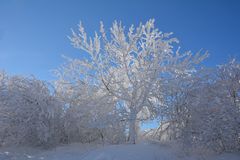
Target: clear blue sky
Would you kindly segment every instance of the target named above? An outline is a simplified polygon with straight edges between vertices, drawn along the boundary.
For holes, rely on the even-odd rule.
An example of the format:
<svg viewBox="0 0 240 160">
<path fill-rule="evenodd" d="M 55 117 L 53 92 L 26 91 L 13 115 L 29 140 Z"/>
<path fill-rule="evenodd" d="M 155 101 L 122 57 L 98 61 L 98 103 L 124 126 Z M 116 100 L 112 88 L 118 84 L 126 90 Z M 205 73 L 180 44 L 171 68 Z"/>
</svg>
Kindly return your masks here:
<svg viewBox="0 0 240 160">
<path fill-rule="evenodd" d="M 38 78 L 45 80 L 51 80 L 54 78 L 51 73 L 51 70 L 56 68 L 63 63 L 62 54 L 72 57 L 79 57 L 79 51 L 73 48 L 70 44 L 67 36 L 71 34 L 70 28 L 76 28 L 80 20 L 84 23 L 88 32 L 92 33 L 99 28 L 99 21 L 103 20 L 108 28 L 114 19 L 121 20 L 127 27 L 131 24 L 137 24 L 141 21 L 144 22 L 150 18 L 155 18 L 157 27 L 162 31 L 167 32 L 174 32 L 176 37 L 180 40 L 180 45 L 183 50 L 188 49 L 195 52 L 202 48 L 208 50 L 212 56 L 204 63 L 209 66 L 214 66 L 218 64 L 224 63 L 231 57 L 240 58 L 240 1 L 236 0 L 155 0 L 0 0 L 0 69 L 4 70 L 12 74 L 34 75 Z"/>
</svg>

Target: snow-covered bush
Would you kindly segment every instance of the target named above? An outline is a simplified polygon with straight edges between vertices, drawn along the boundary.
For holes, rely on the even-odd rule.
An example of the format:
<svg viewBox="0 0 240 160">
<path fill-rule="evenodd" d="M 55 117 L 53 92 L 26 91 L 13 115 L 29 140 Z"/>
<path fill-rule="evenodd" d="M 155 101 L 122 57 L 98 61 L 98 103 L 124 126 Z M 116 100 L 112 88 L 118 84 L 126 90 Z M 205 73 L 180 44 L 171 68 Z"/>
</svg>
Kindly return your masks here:
<svg viewBox="0 0 240 160">
<path fill-rule="evenodd" d="M 45 82 L 38 80 L 34 78 L 29 78 L 18 76 L 8 77 L 10 76 L 5 76 L 7 78 L 2 78 L 5 75 L 1 74 L 1 81 L 0 94 L 1 101 L 0 106 L 0 111 L 1 115 L 0 120 L 1 126 L 0 130 L 1 138 L 1 145 L 14 144 L 19 144 L 39 146 L 46 146 L 53 145 L 59 142 L 60 136 L 60 119 L 62 115 L 61 108 L 61 104 L 52 94 L 48 86 Z"/>
<path fill-rule="evenodd" d="M 92 142 L 109 143 L 123 143 L 125 140 L 125 127 L 124 123 L 120 121 L 121 116 L 119 112 L 118 114 L 115 109 L 115 100 L 108 96 L 103 93 L 98 88 L 93 85 L 85 85 L 82 80 L 81 82 L 70 83 L 66 81 L 66 74 L 71 74 L 71 72 L 65 73 L 65 76 L 61 77 L 64 78 L 56 82 L 57 96 L 65 102 L 64 116 L 63 118 L 64 124 L 65 138 L 66 142 L 77 142 L 88 143 Z"/>
<path fill-rule="evenodd" d="M 210 149 L 218 152 L 240 150 L 240 105 L 239 100 L 240 94 L 240 65 L 234 59 L 230 63 L 221 66 L 216 69 L 210 70 L 200 70 L 190 77 L 180 77 L 172 82 L 176 85 L 170 84 L 171 88 L 168 93 L 166 93 L 166 106 L 165 120 L 170 125 L 166 128 L 169 134 L 169 139 L 173 139 L 181 141 L 184 145 L 193 147 L 194 148 Z M 158 133 L 167 131 L 161 130 Z"/>
</svg>

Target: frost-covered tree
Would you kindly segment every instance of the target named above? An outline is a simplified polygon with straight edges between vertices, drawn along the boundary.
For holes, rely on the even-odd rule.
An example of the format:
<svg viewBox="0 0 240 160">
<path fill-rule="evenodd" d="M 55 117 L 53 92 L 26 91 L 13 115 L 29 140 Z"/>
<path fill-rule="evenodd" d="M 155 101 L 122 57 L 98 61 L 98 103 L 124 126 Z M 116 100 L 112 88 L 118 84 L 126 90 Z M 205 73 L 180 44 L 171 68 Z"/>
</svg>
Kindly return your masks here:
<svg viewBox="0 0 240 160">
<path fill-rule="evenodd" d="M 56 144 L 60 141 L 61 127 L 61 103 L 54 97 L 46 83 L 41 81 L 34 78 L 28 78 L 19 76 L 15 76 L 11 77 L 4 74 L 0 74 L 0 114 L 1 114 L 0 118 L 1 130 L 0 128 L 1 143 L 2 145 L 13 144 L 37 145 L 42 146 L 47 146 Z"/>
<path fill-rule="evenodd" d="M 137 114 L 141 112 L 143 108 L 147 108 L 151 114 L 152 113 L 156 112 L 159 105 L 154 105 L 158 98 L 156 94 L 158 92 L 162 92 L 160 87 L 162 82 L 168 77 L 175 78 L 175 75 L 180 74 L 191 74 L 194 69 L 194 65 L 199 63 L 208 55 L 206 54 L 201 55 L 200 53 L 194 55 L 189 52 L 184 53 L 180 53 L 179 50 L 174 49 L 174 43 L 179 41 L 175 38 L 171 38 L 171 33 L 161 33 L 154 25 L 154 20 L 151 19 L 144 24 L 140 24 L 136 29 L 133 25 L 126 31 L 125 27 L 119 22 L 115 21 L 110 29 L 110 34 L 106 34 L 102 21 L 100 24 L 100 35 L 96 32 L 94 38 L 89 38 L 85 32 L 84 28 L 80 22 L 78 33 L 73 31 L 70 39 L 74 47 L 86 52 L 88 54 L 79 59 L 70 60 L 68 66 L 63 66 L 65 72 L 66 68 L 73 73 L 71 77 L 59 78 L 67 80 L 70 82 L 77 81 L 85 85 L 93 85 L 105 95 L 111 97 L 125 108 L 127 115 L 126 119 L 129 123 L 129 139 L 131 143 L 135 143 L 137 134 L 136 131 L 138 118 Z"/>
</svg>

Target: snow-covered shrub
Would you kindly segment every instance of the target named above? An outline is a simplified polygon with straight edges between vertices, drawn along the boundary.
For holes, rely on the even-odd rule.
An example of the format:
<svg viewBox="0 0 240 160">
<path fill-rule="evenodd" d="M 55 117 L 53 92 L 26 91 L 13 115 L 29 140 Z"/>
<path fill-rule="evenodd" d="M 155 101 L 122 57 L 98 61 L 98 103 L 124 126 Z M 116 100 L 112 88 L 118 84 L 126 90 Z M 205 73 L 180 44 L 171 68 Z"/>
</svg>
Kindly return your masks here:
<svg viewBox="0 0 240 160">
<path fill-rule="evenodd" d="M 7 124 L 8 114 L 4 113 L 4 112 L 3 108 L 6 106 L 7 98 L 8 100 L 7 87 L 7 82 L 8 78 L 5 72 L 0 72 L 0 127 L 1 125 L 0 132 L 0 147 L 3 143 L 4 142 L 4 138 L 5 132 L 8 126 Z"/>
<path fill-rule="evenodd" d="M 57 96 L 62 99 L 65 103 L 64 115 L 63 119 L 64 123 L 65 139 L 68 143 L 72 142 L 91 143 L 89 142 L 112 143 L 119 143 L 125 141 L 125 126 L 120 120 L 121 116 L 116 112 L 115 107 L 115 103 L 114 99 L 105 94 L 100 90 L 93 85 L 86 85 L 82 82 L 78 83 L 70 83 L 63 79 L 56 82 Z"/>
<path fill-rule="evenodd" d="M 239 126 L 239 109 L 233 106 L 231 102 L 220 95 L 222 92 L 219 92 L 218 84 L 217 86 L 213 86 L 201 88 L 195 95 L 197 97 L 191 97 L 191 101 L 192 102 L 188 101 L 189 105 L 187 115 L 188 116 L 184 118 L 185 122 L 181 129 L 181 137 L 184 143 L 188 145 L 193 145 L 199 147 L 212 149 L 219 152 L 233 150 L 239 148 L 239 141 L 238 134 L 240 133 Z M 200 94 L 200 90 L 201 92 L 201 96 L 197 96 Z"/>
<path fill-rule="evenodd" d="M 168 93 L 166 91 L 166 106 L 165 119 L 170 125 L 166 128 L 170 134 L 168 136 L 173 139 L 181 141 L 185 145 L 189 147 L 195 148 L 210 149 L 218 152 L 240 150 L 240 105 L 239 101 L 240 95 L 240 64 L 233 60 L 231 62 L 211 71 L 207 70 L 203 71 L 203 69 L 190 77 L 182 77 L 173 81 L 175 85 L 171 84 L 171 88 Z"/>
<path fill-rule="evenodd" d="M 120 122 L 115 120 L 116 119 L 118 115 L 113 116 L 110 112 L 107 112 L 107 110 L 101 110 L 104 108 L 94 108 L 93 110 L 85 111 L 82 110 L 86 108 L 90 109 L 89 106 L 70 106 L 66 111 L 66 113 L 64 117 L 64 128 L 67 142 L 75 142 L 88 143 L 92 142 L 109 143 L 123 143 L 125 140 L 125 126 L 118 123 Z M 100 113 L 102 112 L 106 112 L 104 114 Z M 96 101 L 96 105 L 97 107 L 97 103 Z"/>
<path fill-rule="evenodd" d="M 1 86 L 0 95 L 1 99 L 0 110 L 1 115 L 0 119 L 1 127 L 0 131 L 1 137 L 1 145 L 14 144 L 19 144 L 39 146 L 46 146 L 53 145 L 59 142 L 60 134 L 59 136 L 60 130 L 61 107 L 61 103 L 52 95 L 48 85 L 44 82 L 33 78 L 29 78 L 17 76 L 9 77 L 9 75 L 3 83 L 1 79 Z"/>
</svg>

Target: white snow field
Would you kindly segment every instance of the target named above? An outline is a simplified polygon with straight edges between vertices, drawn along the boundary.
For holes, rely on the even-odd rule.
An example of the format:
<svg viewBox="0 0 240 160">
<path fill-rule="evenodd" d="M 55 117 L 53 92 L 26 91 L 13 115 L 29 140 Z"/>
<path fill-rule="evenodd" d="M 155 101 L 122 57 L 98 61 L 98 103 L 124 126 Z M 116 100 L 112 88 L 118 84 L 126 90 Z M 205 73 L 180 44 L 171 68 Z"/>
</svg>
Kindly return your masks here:
<svg viewBox="0 0 240 160">
<path fill-rule="evenodd" d="M 240 154 L 238 153 L 232 154 L 234 153 L 215 155 L 186 155 L 166 145 L 162 145 L 149 143 L 139 143 L 141 144 L 132 145 L 128 144 L 103 146 L 101 145 L 90 145 L 74 144 L 58 147 L 54 149 L 48 150 L 43 150 L 24 147 L 18 148 L 15 147 L 0 149 L 0 160 L 240 160 Z"/>
</svg>

